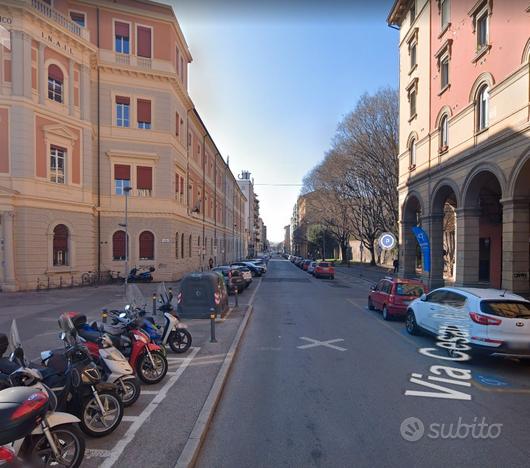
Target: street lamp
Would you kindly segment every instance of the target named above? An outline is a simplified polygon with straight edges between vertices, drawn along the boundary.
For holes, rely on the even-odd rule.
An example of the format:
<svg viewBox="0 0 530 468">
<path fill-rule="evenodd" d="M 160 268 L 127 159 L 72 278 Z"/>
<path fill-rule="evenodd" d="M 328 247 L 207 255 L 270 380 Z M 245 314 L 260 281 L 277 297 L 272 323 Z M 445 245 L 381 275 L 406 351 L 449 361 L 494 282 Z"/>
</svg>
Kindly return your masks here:
<svg viewBox="0 0 530 468">
<path fill-rule="evenodd" d="M 125 196 L 125 224 L 120 224 L 118 225 L 125 228 L 125 274 L 124 279 L 125 293 L 127 289 L 128 277 L 128 199 L 129 193 L 132 189 L 129 185 L 123 188 Z"/>
</svg>

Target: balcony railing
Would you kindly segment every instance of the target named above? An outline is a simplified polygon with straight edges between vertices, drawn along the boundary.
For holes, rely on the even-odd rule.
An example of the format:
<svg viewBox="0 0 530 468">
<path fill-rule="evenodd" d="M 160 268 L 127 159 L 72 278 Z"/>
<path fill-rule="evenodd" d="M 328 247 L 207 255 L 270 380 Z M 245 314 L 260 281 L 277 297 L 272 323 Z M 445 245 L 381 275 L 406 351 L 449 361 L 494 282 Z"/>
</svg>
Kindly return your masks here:
<svg viewBox="0 0 530 468">
<path fill-rule="evenodd" d="M 46 3 L 39 0 L 24 0 L 35 10 L 41 15 L 50 19 L 62 27 L 74 34 L 88 41 L 89 39 L 89 31 L 85 28 L 82 27 Z"/>
</svg>

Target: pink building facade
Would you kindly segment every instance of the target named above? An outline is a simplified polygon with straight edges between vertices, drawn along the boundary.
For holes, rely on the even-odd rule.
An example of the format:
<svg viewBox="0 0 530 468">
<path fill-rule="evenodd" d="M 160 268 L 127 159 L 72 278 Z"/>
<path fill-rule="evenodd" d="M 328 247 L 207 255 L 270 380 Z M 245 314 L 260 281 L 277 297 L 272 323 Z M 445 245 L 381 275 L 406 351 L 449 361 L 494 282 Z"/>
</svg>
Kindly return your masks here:
<svg viewBox="0 0 530 468">
<path fill-rule="evenodd" d="M 530 35 L 530 3 L 526 0 L 501 1 L 497 0 L 424 0 L 404 1 L 396 0 L 388 18 L 389 24 L 400 29 L 400 145 L 399 184 L 401 249 L 400 266 L 403 276 L 421 275 L 433 287 L 450 284 L 504 288 L 525 294 L 530 293 L 530 124 L 530 83 L 529 79 Z M 430 239 L 430 267 L 428 272 L 412 231 L 413 226 L 421 226 Z"/>
</svg>

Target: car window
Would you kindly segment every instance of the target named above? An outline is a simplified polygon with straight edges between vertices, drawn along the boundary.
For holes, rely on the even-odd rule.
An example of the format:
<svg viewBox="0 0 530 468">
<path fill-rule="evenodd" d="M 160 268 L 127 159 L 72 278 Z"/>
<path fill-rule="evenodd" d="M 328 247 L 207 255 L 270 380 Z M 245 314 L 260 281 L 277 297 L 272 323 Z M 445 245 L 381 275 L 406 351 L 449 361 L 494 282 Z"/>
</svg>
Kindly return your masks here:
<svg viewBox="0 0 530 468">
<path fill-rule="evenodd" d="M 329 267 L 329 263 L 327 262 L 322 262 L 318 264 L 319 266 L 324 267 Z"/>
<path fill-rule="evenodd" d="M 442 304 L 447 293 L 447 291 L 445 290 L 436 290 L 432 292 L 427 296 L 427 302 L 436 303 Z"/>
<path fill-rule="evenodd" d="M 382 290 L 384 286 L 384 280 L 379 281 L 376 286 L 375 291 L 382 291 Z"/>
<path fill-rule="evenodd" d="M 388 281 L 384 281 L 382 287 L 382 292 L 388 294 L 390 294 L 392 289 L 392 283 Z"/>
<path fill-rule="evenodd" d="M 480 306 L 482 312 L 492 315 L 508 318 L 530 318 L 530 303 L 519 301 L 500 301 L 497 300 L 493 301 L 482 301 Z"/>
<path fill-rule="evenodd" d="M 466 301 L 466 297 L 460 294 L 451 291 L 447 291 L 443 299 L 442 298 L 444 305 L 450 306 L 448 307 L 460 308 L 464 307 Z"/>
<path fill-rule="evenodd" d="M 395 294 L 401 296 L 405 296 L 420 297 L 424 291 L 422 286 L 417 284 L 403 283 L 396 283 L 396 289 Z"/>
</svg>

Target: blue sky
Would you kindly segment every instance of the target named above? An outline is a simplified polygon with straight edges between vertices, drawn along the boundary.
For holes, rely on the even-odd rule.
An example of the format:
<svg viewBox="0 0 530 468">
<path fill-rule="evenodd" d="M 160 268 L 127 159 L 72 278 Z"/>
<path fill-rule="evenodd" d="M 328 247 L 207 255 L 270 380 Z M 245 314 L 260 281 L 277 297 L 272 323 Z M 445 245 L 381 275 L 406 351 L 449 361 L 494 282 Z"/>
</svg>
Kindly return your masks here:
<svg viewBox="0 0 530 468">
<path fill-rule="evenodd" d="M 223 155 L 229 155 L 230 167 L 236 175 L 245 169 L 251 171 L 260 201 L 262 218 L 268 227 L 268 236 L 271 241 L 283 241 L 283 226 L 288 224 L 300 187 L 282 187 L 260 184 L 300 184 L 305 174 L 322 159 L 341 117 L 353 109 L 360 95 L 388 85 L 398 87 L 398 32 L 388 27 L 385 21 L 393 0 L 377 1 L 362 10 L 357 3 L 309 2 L 303 4 L 292 3 L 287 7 L 280 2 L 268 2 L 267 7 L 251 2 L 173 2 L 176 14 L 189 45 L 193 58 L 189 73 L 189 89 L 196 106 Z"/>
</svg>

